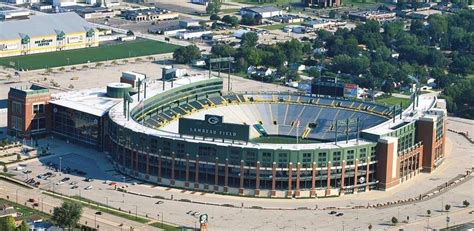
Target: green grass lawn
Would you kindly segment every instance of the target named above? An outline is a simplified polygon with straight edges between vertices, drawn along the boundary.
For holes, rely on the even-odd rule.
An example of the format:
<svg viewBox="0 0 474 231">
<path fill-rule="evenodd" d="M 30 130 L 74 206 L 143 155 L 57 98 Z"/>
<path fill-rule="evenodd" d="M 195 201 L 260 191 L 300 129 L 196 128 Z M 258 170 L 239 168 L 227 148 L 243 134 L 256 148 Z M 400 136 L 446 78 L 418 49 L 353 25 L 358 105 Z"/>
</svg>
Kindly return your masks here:
<svg viewBox="0 0 474 231">
<path fill-rule="evenodd" d="M 0 58 L 0 66 L 7 66 L 17 68 L 30 70 L 70 65 L 79 64 L 125 58 L 173 52 L 178 46 L 161 42 L 142 39 L 117 44 L 103 45 L 97 47 L 80 49 L 45 53 L 11 57 L 4 58 Z"/>
<path fill-rule="evenodd" d="M 235 8 L 230 8 L 226 9 L 221 9 L 219 13 L 224 14 L 231 14 L 239 12 L 239 9 Z"/>
<path fill-rule="evenodd" d="M 147 219 L 136 216 L 134 212 L 133 214 L 132 211 L 128 211 L 131 213 L 127 214 L 124 210 L 125 213 L 117 211 L 116 210 L 116 209 L 101 203 L 81 197 L 77 196 L 72 196 L 72 198 L 82 201 L 84 206 L 94 209 L 120 217 L 141 223 L 146 223 L 150 221 Z M 105 208 L 101 208 L 103 207 L 107 207 Z M 102 207 L 98 207 L 99 206 L 100 206 Z"/>
<path fill-rule="evenodd" d="M 343 6 L 350 7 L 354 6 L 355 7 L 365 8 L 368 7 L 374 7 L 374 4 L 380 3 L 376 0 L 345 0 L 342 2 Z"/>
<path fill-rule="evenodd" d="M 7 205 L 13 206 L 16 210 L 17 212 L 21 213 L 20 219 L 27 219 L 31 217 L 40 217 L 44 219 L 49 219 L 50 217 L 50 215 L 46 213 L 39 211 L 30 207 L 19 204 L 3 199 L 0 198 L 0 206 Z"/>
<path fill-rule="evenodd" d="M 380 98 L 375 100 L 376 103 L 392 105 L 399 105 L 401 101 L 403 105 L 403 108 L 407 108 L 410 104 L 410 99 L 408 98 L 402 98 L 391 96 L 386 97 Z"/>
<path fill-rule="evenodd" d="M 157 222 L 149 224 L 154 227 L 160 228 L 166 231 L 177 231 L 182 230 L 178 227 L 177 227 L 169 225 L 159 222 Z"/>
<path fill-rule="evenodd" d="M 258 27 L 262 29 L 273 30 L 282 30 L 285 26 L 294 25 L 301 25 L 301 23 L 282 23 L 278 24 L 262 26 Z"/>
<path fill-rule="evenodd" d="M 236 2 L 245 4 L 260 5 L 270 5 L 274 6 L 279 5 L 286 5 L 290 3 L 298 3 L 301 1 L 299 0 L 276 0 L 273 2 L 265 2 L 262 0 L 233 0 Z"/>
</svg>

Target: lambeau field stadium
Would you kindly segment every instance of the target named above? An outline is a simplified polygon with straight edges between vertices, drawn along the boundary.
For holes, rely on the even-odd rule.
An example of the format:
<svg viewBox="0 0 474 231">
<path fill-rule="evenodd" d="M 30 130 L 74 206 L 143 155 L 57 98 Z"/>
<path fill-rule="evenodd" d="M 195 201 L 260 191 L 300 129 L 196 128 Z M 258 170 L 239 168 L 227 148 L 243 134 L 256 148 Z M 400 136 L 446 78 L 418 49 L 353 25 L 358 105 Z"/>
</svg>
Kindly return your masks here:
<svg viewBox="0 0 474 231">
<path fill-rule="evenodd" d="M 129 175 L 149 182 L 172 187 L 225 194 L 261 197 L 323 197 L 364 192 L 371 190 L 388 190 L 414 177 L 421 172 L 433 172 L 444 160 L 445 154 L 446 110 L 442 108 L 442 101 L 433 96 L 412 96 L 412 103 L 404 110 L 399 106 L 390 106 L 344 98 L 284 92 L 224 92 L 222 78 L 201 76 L 190 78 L 182 78 L 176 81 L 152 87 L 118 104 L 109 111 L 104 146 L 117 168 Z"/>
<path fill-rule="evenodd" d="M 53 135 L 105 151 L 117 170 L 127 175 L 154 184 L 191 190 L 233 195 L 282 198 L 325 197 L 365 192 L 371 190 L 387 190 L 414 178 L 421 172 L 429 173 L 436 170 L 445 160 L 446 114 L 444 102 L 433 95 L 412 95 L 410 105 L 386 105 L 356 99 L 295 92 L 239 92 L 223 91 L 223 78 L 201 75 L 178 78 L 172 81 L 125 79 L 120 83 L 108 85 L 106 89 L 90 89 L 67 93 L 50 94 L 47 89 L 37 86 L 10 89 L 8 103 L 8 133 L 13 136 L 27 138 Z"/>
</svg>

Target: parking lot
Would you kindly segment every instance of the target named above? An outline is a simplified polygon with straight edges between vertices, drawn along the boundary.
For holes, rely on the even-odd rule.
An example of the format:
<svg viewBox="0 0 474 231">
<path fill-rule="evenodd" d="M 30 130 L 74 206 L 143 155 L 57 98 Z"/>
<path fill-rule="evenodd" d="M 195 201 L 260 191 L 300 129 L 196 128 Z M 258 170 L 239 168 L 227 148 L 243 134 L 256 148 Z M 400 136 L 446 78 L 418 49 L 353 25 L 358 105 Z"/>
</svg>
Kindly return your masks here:
<svg viewBox="0 0 474 231">
<path fill-rule="evenodd" d="M 450 215 L 453 222 L 458 223 L 471 219 L 470 208 L 465 208 L 459 205 L 465 199 L 472 201 L 472 180 L 465 183 L 434 199 L 417 203 L 379 209 L 335 209 L 347 206 L 362 206 L 383 201 L 405 198 L 425 191 L 464 171 L 463 168 L 472 166 L 464 159 L 472 157 L 472 151 L 460 136 L 449 133 L 453 147 L 453 155 L 449 157 L 440 169 L 431 174 L 421 174 L 414 179 L 388 192 L 375 191 L 335 198 L 307 200 L 267 199 L 224 196 L 210 193 L 164 187 L 150 184 L 144 184 L 129 177 L 125 177 L 113 169 L 105 154 L 76 145 L 57 140 L 48 140 L 55 155 L 22 163 L 25 170 L 31 171 L 26 174 L 15 170 L 15 166 L 10 166 L 10 172 L 16 174 L 18 179 L 25 180 L 30 177 L 40 182 L 40 188 L 54 191 L 73 196 L 78 196 L 134 214 L 158 219 L 192 228 L 196 225 L 200 214 L 209 214 L 209 227 L 215 230 L 273 230 L 277 229 L 292 230 L 314 229 L 323 230 L 341 230 L 346 229 L 363 230 L 369 223 L 377 230 L 395 228 L 390 225 L 390 219 L 395 215 L 402 223 L 409 217 L 412 230 L 419 230 L 426 225 L 426 219 L 424 215 L 428 209 L 432 210 L 431 224 L 443 225 L 444 214 L 436 208 L 441 208 L 443 203 L 453 205 Z M 60 165 L 67 173 L 56 172 Z M 116 187 L 127 189 L 128 193 L 116 190 Z M 37 175 L 43 175 L 50 176 L 46 179 L 39 179 Z M 227 204 L 232 206 L 217 206 L 209 204 Z M 257 209 L 262 207 L 274 209 Z M 41 141 L 43 146 L 45 141 Z"/>
</svg>

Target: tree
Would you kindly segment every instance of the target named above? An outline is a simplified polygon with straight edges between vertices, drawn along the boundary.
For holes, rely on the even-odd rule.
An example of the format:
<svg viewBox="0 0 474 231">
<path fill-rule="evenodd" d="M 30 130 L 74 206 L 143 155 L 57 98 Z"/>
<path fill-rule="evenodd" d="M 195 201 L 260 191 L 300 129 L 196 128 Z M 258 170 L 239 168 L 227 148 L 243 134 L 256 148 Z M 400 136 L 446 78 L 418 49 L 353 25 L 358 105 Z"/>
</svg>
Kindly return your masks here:
<svg viewBox="0 0 474 231">
<path fill-rule="evenodd" d="M 211 0 L 208 4 L 206 8 L 206 12 L 209 14 L 218 14 L 221 8 L 222 2 L 218 0 Z"/>
<path fill-rule="evenodd" d="M 17 160 L 21 160 L 21 155 L 19 154 L 16 155 Z"/>
<path fill-rule="evenodd" d="M 18 231 L 29 231 L 29 225 L 23 220 L 21 224 L 17 230 Z"/>
<path fill-rule="evenodd" d="M 232 26 L 233 27 L 238 25 L 239 23 L 239 19 L 235 16 L 226 15 L 222 17 L 222 21 Z"/>
<path fill-rule="evenodd" d="M 3 172 L 6 173 L 8 172 L 8 169 L 6 165 L 3 165 Z"/>
<path fill-rule="evenodd" d="M 280 46 L 284 52 L 286 56 L 289 63 L 299 63 L 302 59 L 304 54 L 304 50 L 311 50 L 311 48 L 305 48 L 305 45 L 297 40 L 295 39 L 291 39 L 290 41 L 286 41 L 285 43 L 280 44 Z M 309 44 L 305 42 L 304 44 L 308 44 L 309 46 Z"/>
<path fill-rule="evenodd" d="M 210 19 L 212 21 L 217 21 L 222 19 L 216 14 L 211 14 Z"/>
<path fill-rule="evenodd" d="M 174 60 L 179 63 L 185 64 L 189 63 L 194 60 L 199 59 L 201 56 L 201 52 L 199 48 L 197 46 L 193 45 L 189 45 L 185 47 L 180 47 L 174 51 L 173 56 Z"/>
<path fill-rule="evenodd" d="M 0 230 L 5 231 L 15 231 L 16 227 L 15 223 L 15 219 L 11 216 L 8 216 L 0 218 Z"/>
<path fill-rule="evenodd" d="M 336 13 L 338 13 L 334 10 L 330 10 L 328 14 L 329 16 L 329 18 L 335 18 L 336 17 Z"/>
<path fill-rule="evenodd" d="M 392 219 L 391 220 L 394 225 L 396 225 L 398 223 L 398 219 L 396 217 L 392 217 Z"/>
<path fill-rule="evenodd" d="M 368 227 L 369 231 L 371 231 L 373 227 L 370 223 Z"/>
<path fill-rule="evenodd" d="M 252 26 L 258 24 L 258 20 L 257 22 L 256 18 L 249 14 L 244 14 L 246 15 L 243 15 L 240 23 L 244 25 L 247 25 Z"/>
<path fill-rule="evenodd" d="M 380 62 L 371 63 L 370 70 L 373 76 L 377 77 L 375 78 L 387 79 L 393 75 L 395 73 L 396 69 L 393 65 L 387 62 L 382 62 L 384 61 Z"/>
<path fill-rule="evenodd" d="M 369 67 L 370 63 L 370 61 L 366 56 L 356 57 L 351 57 L 347 55 L 339 55 L 335 56 L 332 62 L 331 69 L 334 73 L 335 72 L 341 71 L 343 73 L 351 74 L 353 75 L 357 75 L 365 73 Z"/>
<path fill-rule="evenodd" d="M 53 213 L 52 220 L 58 225 L 62 227 L 70 227 L 76 225 L 79 220 L 82 214 L 82 206 L 80 203 L 76 202 L 68 201 L 66 201 L 62 203 L 61 207 L 55 207 L 53 211 Z"/>
<path fill-rule="evenodd" d="M 246 48 L 243 52 L 243 56 L 246 61 L 251 65 L 256 66 L 260 65 L 262 61 L 262 56 L 260 50 L 257 49 L 252 47 L 253 48 Z"/>
<path fill-rule="evenodd" d="M 469 207 L 470 203 L 466 200 L 463 201 L 463 206 L 468 207 Z"/>
<path fill-rule="evenodd" d="M 254 47 L 256 46 L 258 41 L 258 37 L 257 33 L 253 32 L 247 32 L 242 35 L 240 43 L 241 45 L 241 47 Z"/>
<path fill-rule="evenodd" d="M 427 210 L 427 215 L 430 216 L 431 214 L 431 210 Z"/>
<path fill-rule="evenodd" d="M 388 81 L 387 79 L 383 85 L 382 84 L 381 90 L 386 93 L 390 95 L 391 95 L 394 89 L 394 83 L 392 79 L 388 79 Z"/>
<path fill-rule="evenodd" d="M 448 204 L 445 205 L 445 210 L 448 211 L 450 210 L 451 206 Z"/>
<path fill-rule="evenodd" d="M 223 57 L 236 56 L 234 55 L 238 52 L 232 46 L 225 44 L 220 44 L 220 43 L 213 46 L 212 45 L 211 52 L 212 54 L 219 57 L 219 56 Z"/>
<path fill-rule="evenodd" d="M 126 34 L 126 35 L 131 36 L 135 35 L 133 34 L 135 33 L 131 30 L 128 30 Z"/>
</svg>

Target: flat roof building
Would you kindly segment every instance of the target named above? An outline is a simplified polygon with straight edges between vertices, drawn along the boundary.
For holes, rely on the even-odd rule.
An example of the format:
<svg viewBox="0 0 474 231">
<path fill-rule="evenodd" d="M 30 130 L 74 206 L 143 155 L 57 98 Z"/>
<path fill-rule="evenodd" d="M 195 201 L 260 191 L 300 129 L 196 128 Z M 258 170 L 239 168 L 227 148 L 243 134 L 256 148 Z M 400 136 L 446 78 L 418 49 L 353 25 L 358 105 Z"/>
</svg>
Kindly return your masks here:
<svg viewBox="0 0 474 231">
<path fill-rule="evenodd" d="M 49 14 L 31 16 L 29 19 L 8 21 L 0 22 L 0 57 L 4 57 L 56 51 L 98 46 L 99 43 L 97 29 L 92 25 L 77 14 L 72 12 L 67 13 Z"/>
<path fill-rule="evenodd" d="M 281 9 L 271 6 L 266 6 L 262 7 L 255 7 L 241 8 L 240 11 L 240 15 L 250 15 L 253 17 L 259 15 L 263 18 L 268 18 L 276 16 L 280 16 L 283 15 L 283 11 Z"/>
<path fill-rule="evenodd" d="M 396 13 L 395 12 L 381 11 L 365 11 L 361 12 L 353 12 L 349 14 L 349 18 L 354 20 L 358 20 L 365 21 L 370 20 L 383 21 L 395 19 L 396 15 Z"/>
<path fill-rule="evenodd" d="M 169 11 L 164 9 L 156 8 L 141 8 L 139 9 L 132 9 L 122 12 L 122 14 L 126 19 L 134 21 L 157 21 L 166 20 L 177 19 L 179 18 L 179 14 L 175 12 Z"/>
</svg>

